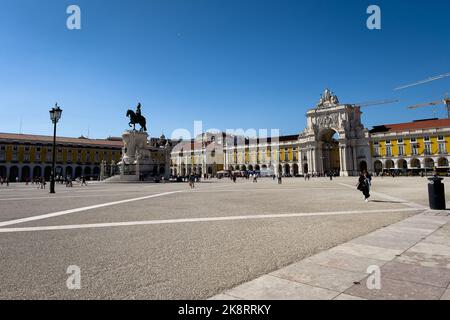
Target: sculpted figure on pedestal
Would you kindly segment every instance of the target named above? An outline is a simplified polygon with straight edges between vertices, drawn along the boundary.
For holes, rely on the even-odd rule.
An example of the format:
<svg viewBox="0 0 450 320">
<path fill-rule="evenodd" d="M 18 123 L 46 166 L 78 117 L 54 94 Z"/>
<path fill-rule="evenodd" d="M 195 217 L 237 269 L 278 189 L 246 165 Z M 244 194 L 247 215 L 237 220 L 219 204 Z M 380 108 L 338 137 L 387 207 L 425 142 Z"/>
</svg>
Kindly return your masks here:
<svg viewBox="0 0 450 320">
<path fill-rule="evenodd" d="M 136 108 L 136 112 L 135 113 L 132 109 L 127 110 L 126 116 L 130 118 L 129 126 L 132 127 L 133 125 L 133 130 L 136 131 L 136 127 L 135 129 L 136 124 L 139 124 L 141 127 L 140 132 L 145 132 L 147 131 L 146 124 L 146 119 L 141 113 L 141 104 L 139 103 Z"/>
</svg>

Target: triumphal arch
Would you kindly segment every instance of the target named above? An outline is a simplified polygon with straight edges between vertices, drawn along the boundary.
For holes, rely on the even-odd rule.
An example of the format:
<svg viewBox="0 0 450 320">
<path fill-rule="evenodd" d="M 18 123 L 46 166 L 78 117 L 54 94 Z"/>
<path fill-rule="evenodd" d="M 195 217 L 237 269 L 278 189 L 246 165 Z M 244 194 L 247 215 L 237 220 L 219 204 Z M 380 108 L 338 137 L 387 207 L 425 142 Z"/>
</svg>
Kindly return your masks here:
<svg viewBox="0 0 450 320">
<path fill-rule="evenodd" d="M 331 172 L 338 173 L 342 176 L 350 176 L 357 175 L 360 171 L 371 167 L 371 160 L 369 134 L 361 122 L 361 112 L 359 106 L 348 104 L 341 104 L 337 96 L 333 94 L 330 90 L 326 89 L 321 98 L 318 104 L 307 112 L 307 127 L 299 136 L 299 147 L 301 154 L 303 172 L 324 173 Z"/>
</svg>

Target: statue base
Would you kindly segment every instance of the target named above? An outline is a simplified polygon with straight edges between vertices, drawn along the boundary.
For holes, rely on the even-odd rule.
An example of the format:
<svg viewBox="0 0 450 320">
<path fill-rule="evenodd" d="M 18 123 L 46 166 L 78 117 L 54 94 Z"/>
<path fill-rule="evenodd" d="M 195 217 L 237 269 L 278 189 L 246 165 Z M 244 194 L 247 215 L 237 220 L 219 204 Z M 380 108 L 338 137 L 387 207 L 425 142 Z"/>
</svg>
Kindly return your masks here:
<svg viewBox="0 0 450 320">
<path fill-rule="evenodd" d="M 133 131 L 125 131 L 122 135 L 124 145 L 122 151 L 122 161 L 119 163 L 121 180 L 122 182 L 143 181 L 159 181 L 163 179 L 168 180 L 170 175 L 170 155 L 171 149 L 168 145 L 161 146 L 155 138 L 149 141 L 147 132 Z"/>
</svg>

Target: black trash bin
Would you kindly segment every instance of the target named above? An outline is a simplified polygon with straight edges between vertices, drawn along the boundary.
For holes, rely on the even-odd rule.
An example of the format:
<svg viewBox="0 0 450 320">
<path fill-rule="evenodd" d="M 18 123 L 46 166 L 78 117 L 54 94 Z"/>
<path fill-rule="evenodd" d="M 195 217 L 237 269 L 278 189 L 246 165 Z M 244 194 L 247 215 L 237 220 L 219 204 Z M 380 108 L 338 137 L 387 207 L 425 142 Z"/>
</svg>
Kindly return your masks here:
<svg viewBox="0 0 450 320">
<path fill-rule="evenodd" d="M 428 185 L 429 201 L 430 208 L 434 210 L 445 210 L 446 208 L 444 185 L 442 182 L 443 178 L 437 177 L 438 176 L 434 176 L 430 178 L 427 179 L 430 181 Z"/>
</svg>

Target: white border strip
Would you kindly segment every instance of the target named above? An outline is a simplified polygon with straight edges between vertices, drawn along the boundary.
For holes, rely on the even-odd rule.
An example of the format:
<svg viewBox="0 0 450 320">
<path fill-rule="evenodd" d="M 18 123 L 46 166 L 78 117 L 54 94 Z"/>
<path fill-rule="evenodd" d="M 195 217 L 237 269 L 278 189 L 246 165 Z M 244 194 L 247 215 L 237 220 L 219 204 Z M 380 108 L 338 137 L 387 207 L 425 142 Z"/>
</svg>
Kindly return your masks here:
<svg viewBox="0 0 450 320">
<path fill-rule="evenodd" d="M 370 191 L 370 193 L 377 196 L 385 199 L 390 201 L 397 202 L 400 204 L 402 204 L 411 208 L 418 209 L 428 209 L 428 207 L 415 203 L 402 199 L 394 197 L 381 193 L 373 191 Z M 348 188 L 356 190 L 356 187 L 348 184 L 338 182 L 337 184 L 344 186 Z M 360 191 L 357 190 L 359 193 Z"/>
<path fill-rule="evenodd" d="M 153 225 L 170 224 L 205 222 L 231 221 L 242 220 L 266 219 L 281 218 L 287 218 L 317 216 L 347 215 L 352 214 L 368 214 L 392 212 L 408 212 L 423 211 L 422 208 L 405 208 L 401 209 L 390 209 L 363 211 L 350 211 L 328 212 L 279 214 L 255 215 L 218 217 L 200 218 L 177 219 L 159 220 L 137 221 L 107 223 L 85 224 L 72 225 L 50 226 L 33 227 L 11 228 L 0 228 L 0 233 L 26 232 L 39 231 L 52 231 L 61 230 L 82 229 L 131 226 Z"/>
<path fill-rule="evenodd" d="M 0 227 L 2 227 L 21 223 L 39 220 L 60 216 L 78 212 L 80 212 L 110 206 L 132 202 L 154 198 L 170 195 L 178 193 L 185 192 L 184 190 L 178 190 L 180 191 L 175 191 L 156 194 L 151 195 L 142 197 L 129 199 L 112 202 L 95 205 L 73 209 L 66 210 L 52 213 L 35 216 L 19 219 L 2 222 L 0 222 Z"/>
</svg>

